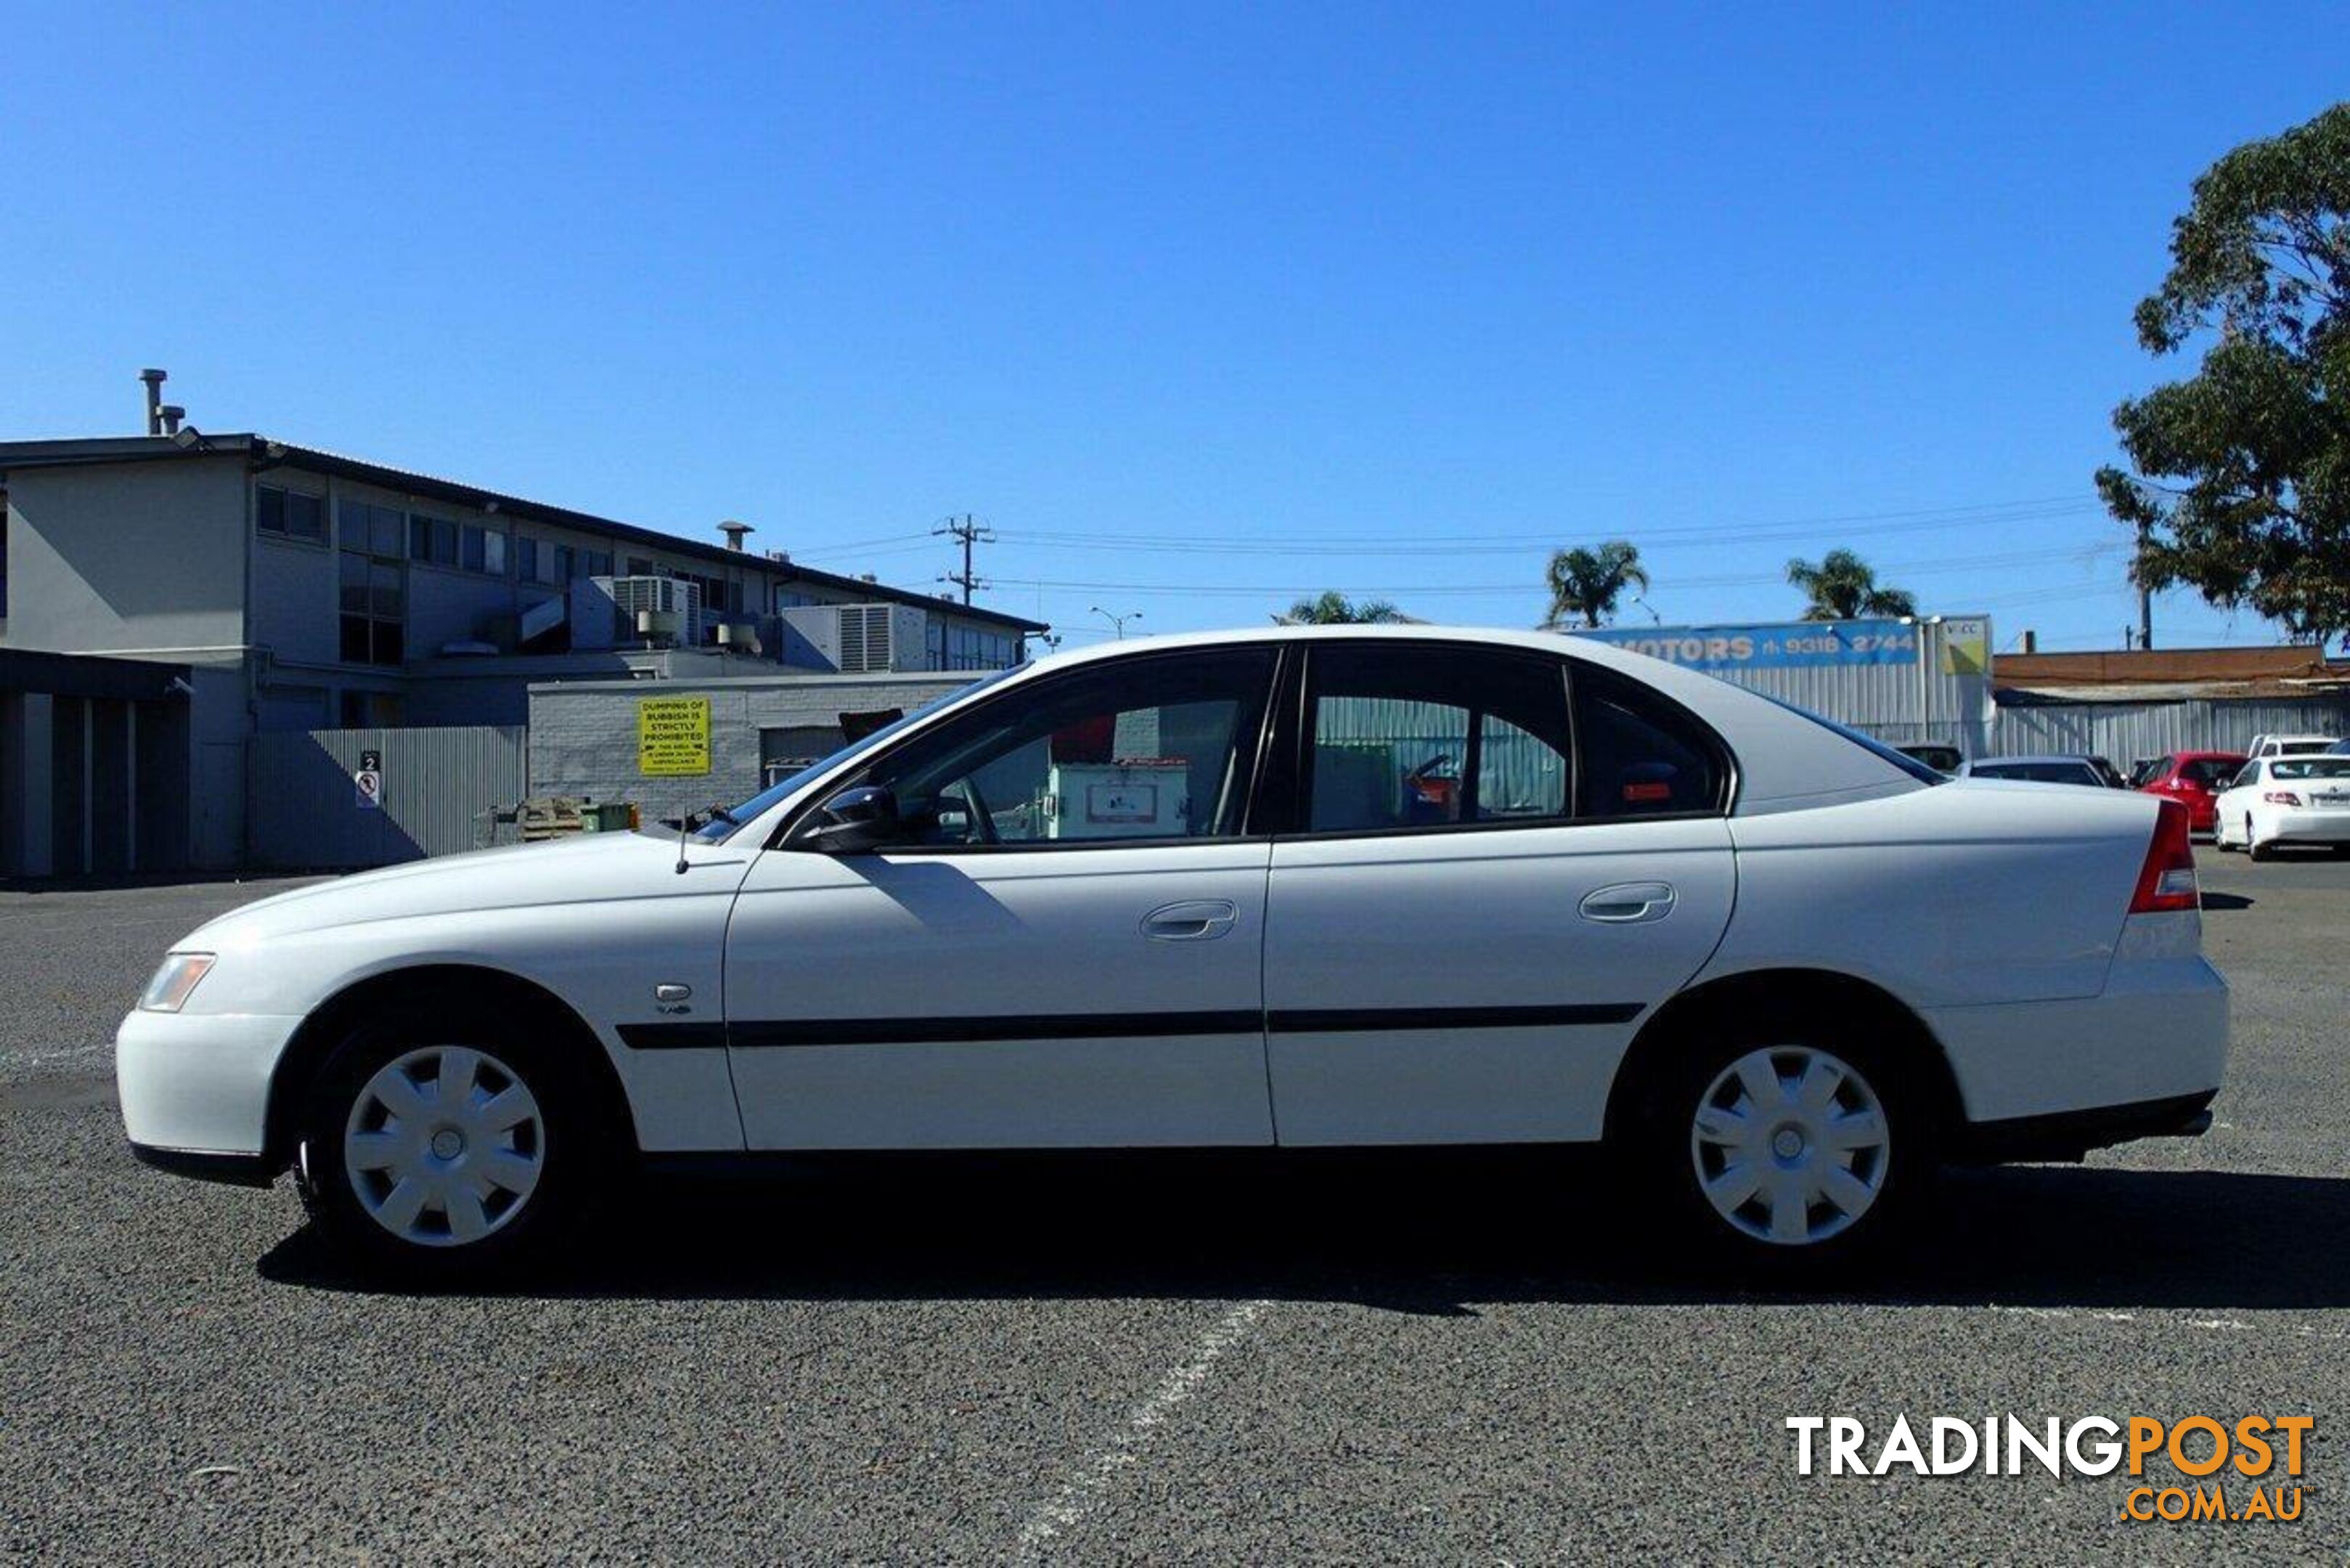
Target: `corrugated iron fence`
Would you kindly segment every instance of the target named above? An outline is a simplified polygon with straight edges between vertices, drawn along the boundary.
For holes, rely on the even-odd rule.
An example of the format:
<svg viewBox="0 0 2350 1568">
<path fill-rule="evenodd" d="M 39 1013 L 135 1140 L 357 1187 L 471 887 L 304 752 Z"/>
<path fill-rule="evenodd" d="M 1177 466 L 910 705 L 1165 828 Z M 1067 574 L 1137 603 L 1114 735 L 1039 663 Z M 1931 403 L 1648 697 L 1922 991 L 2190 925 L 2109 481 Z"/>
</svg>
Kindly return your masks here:
<svg viewBox="0 0 2350 1568">
<path fill-rule="evenodd" d="M 1993 730 L 1993 753 L 2007 755 L 2051 753 L 2099 754 L 2126 768 L 2135 759 L 2161 755 L 2175 750 L 2244 751 L 2257 734 L 2271 733 L 2350 736 L 2350 703 L 2338 699 L 2284 700 L 2246 699 L 2216 701 L 2187 700 L 2141 703 L 2104 702 L 2001 705 Z"/>
<path fill-rule="evenodd" d="M 372 867 L 472 849 L 486 814 L 500 805 L 511 806 L 527 794 L 527 730 L 524 725 L 440 728 L 345 729 L 264 733 L 253 739 L 248 780 L 248 857 L 255 867 L 280 868 Z M 365 805 L 355 778 L 371 751 L 380 763 L 380 806 Z"/>
</svg>

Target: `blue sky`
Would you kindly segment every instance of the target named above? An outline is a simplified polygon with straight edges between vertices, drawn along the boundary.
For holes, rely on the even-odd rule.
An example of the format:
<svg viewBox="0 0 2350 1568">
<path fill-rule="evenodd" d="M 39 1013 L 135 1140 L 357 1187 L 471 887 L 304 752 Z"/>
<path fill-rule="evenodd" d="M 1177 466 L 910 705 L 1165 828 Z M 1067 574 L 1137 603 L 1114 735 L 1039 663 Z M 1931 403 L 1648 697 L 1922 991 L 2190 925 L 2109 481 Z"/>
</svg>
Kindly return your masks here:
<svg viewBox="0 0 2350 1568">
<path fill-rule="evenodd" d="M 11 201 L 0 241 L 0 437 L 109 433 L 136 426 L 140 365 L 163 364 L 198 426 L 276 435 L 705 537 L 727 515 L 814 564 L 923 587 L 954 563 L 934 523 L 967 511 L 993 524 L 984 602 L 1107 636 L 1091 606 L 1143 613 L 1138 630 L 1247 624 L 1323 586 L 1385 597 L 1430 619 L 1531 625 L 1548 546 L 1623 535 L 1640 545 L 1664 621 L 1782 618 L 1801 603 L 1780 577 L 1787 556 L 1849 545 L 1939 611 L 1990 611 L 2004 645 L 2030 625 L 2049 647 L 2113 646 L 2135 612 L 2120 536 L 2090 492 L 2116 401 L 2185 368 L 2148 359 L 2129 329 L 2193 176 L 2230 146 L 2308 119 L 2342 92 L 2350 17 L 2341 6 L 1941 7 L 831 5 L 691 14 L 641 7 L 30 7 L 9 3 L 0 140 Z M 2270 628 L 2176 595 L 2157 607 L 2158 642 L 2262 641 Z"/>
</svg>

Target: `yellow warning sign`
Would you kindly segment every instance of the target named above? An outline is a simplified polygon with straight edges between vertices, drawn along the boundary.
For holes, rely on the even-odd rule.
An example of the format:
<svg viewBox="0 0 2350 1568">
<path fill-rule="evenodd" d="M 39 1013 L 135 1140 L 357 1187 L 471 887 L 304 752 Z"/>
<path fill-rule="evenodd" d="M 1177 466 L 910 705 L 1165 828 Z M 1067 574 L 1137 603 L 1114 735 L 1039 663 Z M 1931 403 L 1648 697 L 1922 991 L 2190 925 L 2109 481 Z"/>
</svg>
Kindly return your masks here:
<svg viewBox="0 0 2350 1568">
<path fill-rule="evenodd" d="M 708 774 L 711 771 L 710 699 L 705 697 L 652 698 L 639 700 L 638 729 L 639 774 L 646 776 L 681 776 Z"/>
</svg>

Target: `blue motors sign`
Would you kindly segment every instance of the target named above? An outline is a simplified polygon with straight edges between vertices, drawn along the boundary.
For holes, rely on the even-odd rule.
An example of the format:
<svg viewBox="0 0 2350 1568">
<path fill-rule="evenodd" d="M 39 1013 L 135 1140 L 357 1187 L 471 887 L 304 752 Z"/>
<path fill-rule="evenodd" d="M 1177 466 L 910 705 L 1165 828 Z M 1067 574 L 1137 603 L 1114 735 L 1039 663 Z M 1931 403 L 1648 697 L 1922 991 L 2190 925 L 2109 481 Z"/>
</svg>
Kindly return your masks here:
<svg viewBox="0 0 2350 1568">
<path fill-rule="evenodd" d="M 1711 671 L 1885 665 L 1906 666 L 1918 662 L 1918 628 L 1895 619 L 1676 628 L 1609 628 L 1575 634 L 1690 668 Z"/>
</svg>

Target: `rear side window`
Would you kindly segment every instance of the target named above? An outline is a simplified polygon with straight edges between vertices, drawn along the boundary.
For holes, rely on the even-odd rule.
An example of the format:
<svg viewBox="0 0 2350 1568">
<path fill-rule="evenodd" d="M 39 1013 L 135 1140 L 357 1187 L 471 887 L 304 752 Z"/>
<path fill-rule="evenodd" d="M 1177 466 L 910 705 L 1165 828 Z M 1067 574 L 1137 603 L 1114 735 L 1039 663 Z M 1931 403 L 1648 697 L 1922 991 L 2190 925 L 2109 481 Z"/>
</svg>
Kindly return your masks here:
<svg viewBox="0 0 2350 1568">
<path fill-rule="evenodd" d="M 1727 760 L 1717 739 L 1684 710 L 1638 682 L 1590 665 L 1577 665 L 1573 681 L 1580 784 L 1577 815 L 1587 817 L 1608 818 L 1711 812 L 1721 809 L 1729 783 Z M 1932 771 L 1905 757 L 1905 766 L 1930 775 Z"/>
<path fill-rule="evenodd" d="M 1573 752 L 1564 670 L 1555 660 L 1435 645 L 1337 644 L 1315 648 L 1309 659 L 1305 826 L 1309 833 L 1368 832 L 1564 819 L 1570 809 Z"/>
</svg>

